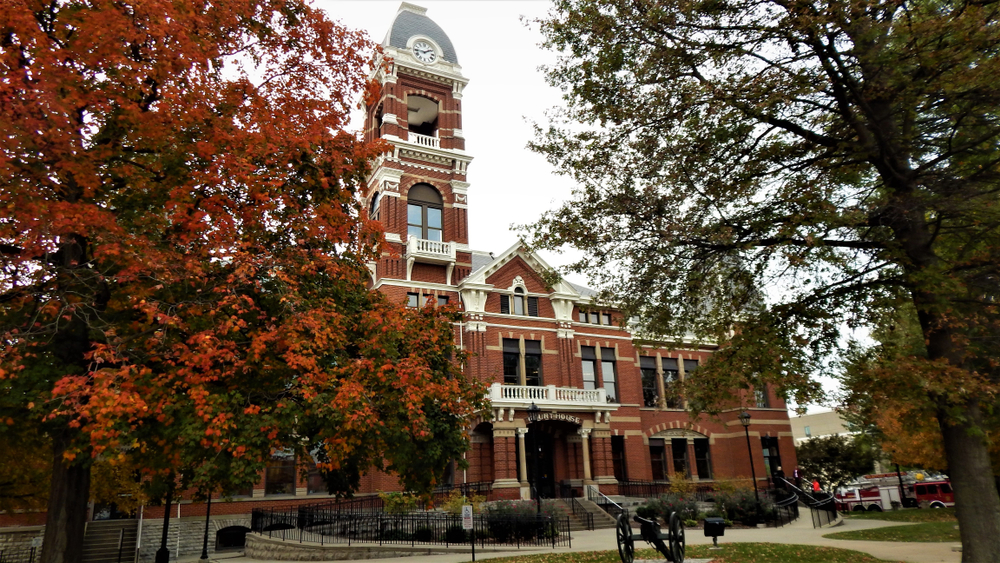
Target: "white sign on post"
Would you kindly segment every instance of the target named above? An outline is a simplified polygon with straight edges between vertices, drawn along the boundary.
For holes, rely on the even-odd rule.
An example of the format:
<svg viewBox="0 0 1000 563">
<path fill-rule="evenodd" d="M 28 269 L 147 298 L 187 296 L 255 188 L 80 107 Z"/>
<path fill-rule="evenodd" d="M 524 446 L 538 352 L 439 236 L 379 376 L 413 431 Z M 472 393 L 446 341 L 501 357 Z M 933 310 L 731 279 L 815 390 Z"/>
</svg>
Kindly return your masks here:
<svg viewBox="0 0 1000 563">
<path fill-rule="evenodd" d="M 42 543 L 43 539 L 39 537 L 34 537 L 36 538 L 32 538 L 30 547 L 34 548 L 38 548 L 42 546 Z"/>
<path fill-rule="evenodd" d="M 472 505 L 463 505 L 462 510 L 463 530 L 473 530 L 473 509 Z"/>
</svg>

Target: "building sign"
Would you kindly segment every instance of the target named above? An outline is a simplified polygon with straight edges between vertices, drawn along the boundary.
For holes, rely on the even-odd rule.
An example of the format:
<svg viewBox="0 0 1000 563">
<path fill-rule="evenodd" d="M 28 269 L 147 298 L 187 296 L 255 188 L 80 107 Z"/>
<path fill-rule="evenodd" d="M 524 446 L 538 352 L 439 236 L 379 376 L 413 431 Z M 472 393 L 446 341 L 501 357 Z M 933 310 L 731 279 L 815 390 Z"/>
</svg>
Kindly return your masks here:
<svg viewBox="0 0 1000 563">
<path fill-rule="evenodd" d="M 578 417 L 562 413 L 550 412 L 539 413 L 535 421 L 537 422 L 546 420 L 563 421 L 578 425 L 582 425 L 582 420 Z"/>
</svg>

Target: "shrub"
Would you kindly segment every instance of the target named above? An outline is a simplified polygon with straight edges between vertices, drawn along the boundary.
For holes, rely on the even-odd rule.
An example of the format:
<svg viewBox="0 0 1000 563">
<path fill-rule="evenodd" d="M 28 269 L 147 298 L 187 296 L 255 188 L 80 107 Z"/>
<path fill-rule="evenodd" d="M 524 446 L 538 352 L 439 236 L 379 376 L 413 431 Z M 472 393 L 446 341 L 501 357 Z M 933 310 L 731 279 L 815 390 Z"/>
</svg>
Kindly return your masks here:
<svg viewBox="0 0 1000 563">
<path fill-rule="evenodd" d="M 383 502 L 383 506 L 386 513 L 391 514 L 406 514 L 416 511 L 417 499 L 412 493 L 396 492 L 380 492 L 379 497 Z"/>
<path fill-rule="evenodd" d="M 558 532 L 554 527 L 541 527 L 536 520 L 536 504 L 532 501 L 515 501 L 505 500 L 486 503 L 483 504 L 483 512 L 486 517 L 489 534 L 499 542 L 504 542 L 516 539 L 528 539 L 538 537 L 551 537 Z M 558 517 L 551 506 L 542 504 L 542 516 Z"/>
<path fill-rule="evenodd" d="M 429 527 L 419 527 L 414 530 L 413 537 L 415 541 L 425 542 L 429 542 L 434 540 L 434 535 L 433 530 Z"/>
<path fill-rule="evenodd" d="M 474 513 L 478 513 L 482 511 L 482 505 L 485 501 L 485 497 L 478 495 L 474 495 L 470 498 L 463 495 L 458 489 L 452 490 L 447 499 L 442 505 L 443 510 L 450 514 L 461 515 L 462 506 L 472 504 Z"/>
<path fill-rule="evenodd" d="M 752 491 L 738 491 L 730 493 L 720 493 L 716 495 L 716 509 L 729 520 L 737 520 L 748 526 L 753 526 L 774 516 L 775 510 L 773 503 L 765 499 L 758 504 Z"/>
<path fill-rule="evenodd" d="M 689 496 L 697 490 L 695 483 L 682 474 L 676 474 L 671 478 L 670 485 L 670 493 L 681 496 Z"/>
<path fill-rule="evenodd" d="M 698 515 L 697 504 L 695 499 L 687 495 L 681 495 L 677 493 L 668 493 L 651 500 L 636 509 L 636 513 L 641 517 L 648 518 L 658 518 L 665 524 L 669 523 L 670 513 L 677 512 L 679 517 L 685 520 L 694 520 Z"/>
<path fill-rule="evenodd" d="M 446 532 L 446 541 L 453 544 L 468 543 L 469 541 L 469 536 L 466 530 L 460 525 L 453 525 L 448 528 Z"/>
</svg>

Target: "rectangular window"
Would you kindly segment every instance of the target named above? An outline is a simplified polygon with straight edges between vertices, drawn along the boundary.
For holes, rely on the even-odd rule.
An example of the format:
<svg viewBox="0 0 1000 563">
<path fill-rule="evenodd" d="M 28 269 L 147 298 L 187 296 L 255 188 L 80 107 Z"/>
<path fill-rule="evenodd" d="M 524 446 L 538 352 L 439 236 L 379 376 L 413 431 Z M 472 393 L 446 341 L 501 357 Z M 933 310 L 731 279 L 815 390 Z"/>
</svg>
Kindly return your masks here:
<svg viewBox="0 0 1000 563">
<path fill-rule="evenodd" d="M 686 376 L 691 374 L 697 370 L 699 364 L 698 360 L 691 360 L 687 359 L 683 361 L 684 365 L 685 374 Z"/>
<path fill-rule="evenodd" d="M 690 473 L 688 459 L 688 446 L 686 438 L 671 439 L 674 475 L 683 475 L 690 478 Z"/>
<path fill-rule="evenodd" d="M 597 388 L 596 365 L 596 352 L 594 347 L 581 347 L 584 389 L 592 390 Z"/>
<path fill-rule="evenodd" d="M 418 238 L 422 238 L 423 232 L 423 222 L 422 213 L 423 207 L 419 205 L 408 204 L 407 209 L 408 236 Z"/>
<path fill-rule="evenodd" d="M 587 312 L 581 310 L 579 311 L 578 312 L 578 321 L 582 323 L 586 323 L 587 321 Z"/>
<path fill-rule="evenodd" d="M 611 450 L 614 476 L 619 482 L 627 480 L 627 472 L 625 450 L 625 440 L 624 436 L 611 436 Z"/>
<path fill-rule="evenodd" d="M 535 317 L 539 317 L 538 306 L 538 297 L 527 297 L 527 304 L 528 316 Z"/>
<path fill-rule="evenodd" d="M 313 463 L 309 471 L 307 479 L 307 494 L 328 494 L 329 492 L 328 488 L 321 472 L 315 464 L 315 460 Z"/>
<path fill-rule="evenodd" d="M 515 339 L 503 339 L 503 357 L 504 383 L 510 385 L 520 385 L 520 356 L 519 341 Z"/>
<path fill-rule="evenodd" d="M 611 315 L 608 313 L 602 313 L 602 324 L 606 325 L 607 326 L 611 326 L 612 322 L 611 321 Z"/>
<path fill-rule="evenodd" d="M 694 438 L 694 444 L 696 467 L 699 479 L 712 479 L 712 471 L 709 444 L 708 438 Z"/>
<path fill-rule="evenodd" d="M 769 408 L 770 404 L 766 388 L 754 389 L 756 404 L 757 408 Z"/>
<path fill-rule="evenodd" d="M 602 358 L 601 365 L 602 385 L 606 390 L 608 402 L 615 403 L 619 402 L 616 373 L 615 350 L 612 348 L 601 348 Z"/>
<path fill-rule="evenodd" d="M 592 324 L 599 324 L 599 314 L 596 312 L 590 312 L 589 315 L 589 322 Z"/>
<path fill-rule="evenodd" d="M 525 385 L 530 386 L 542 386 L 542 381 L 541 366 L 542 358 L 541 341 L 525 340 Z"/>
<path fill-rule="evenodd" d="M 506 295 L 500 295 L 500 314 L 510 314 L 510 296 Z"/>
<path fill-rule="evenodd" d="M 408 308 L 409 307 L 415 308 L 419 306 L 419 300 L 420 296 L 416 293 L 407 293 L 407 300 L 406 304 Z"/>
<path fill-rule="evenodd" d="M 662 481 L 667 479 L 667 461 L 664 442 L 664 439 L 650 439 L 649 442 L 650 455 L 652 468 L 652 477 L 654 481 Z"/>
<path fill-rule="evenodd" d="M 765 475 L 772 476 L 781 465 L 780 455 L 778 443 L 778 438 L 765 436 L 761 437 L 761 441 L 765 468 Z"/>
<path fill-rule="evenodd" d="M 517 294 L 513 295 L 513 314 L 518 315 L 525 315 L 525 299 L 523 295 Z"/>
<path fill-rule="evenodd" d="M 665 394 L 665 402 L 666 408 L 677 409 L 682 407 L 682 400 L 678 390 L 679 384 L 679 373 L 677 360 L 673 358 L 663 358 L 662 362 L 663 378 Z"/>
<path fill-rule="evenodd" d="M 436 299 L 438 305 L 441 306 L 447 306 L 449 302 L 449 296 L 445 296 L 441 295 L 443 296 L 437 296 Z"/>
<path fill-rule="evenodd" d="M 640 359 L 640 367 L 643 395 L 644 407 L 656 407 L 658 402 L 657 375 L 655 365 L 655 358 L 643 355 Z"/>
<path fill-rule="evenodd" d="M 295 479 L 296 475 L 295 458 L 294 454 L 290 452 L 275 452 L 266 467 L 265 472 L 265 496 L 276 495 L 295 495 Z"/>
<path fill-rule="evenodd" d="M 438 241 L 438 242 L 442 241 L 443 236 L 442 210 L 437 208 L 427 207 L 427 240 Z"/>
</svg>

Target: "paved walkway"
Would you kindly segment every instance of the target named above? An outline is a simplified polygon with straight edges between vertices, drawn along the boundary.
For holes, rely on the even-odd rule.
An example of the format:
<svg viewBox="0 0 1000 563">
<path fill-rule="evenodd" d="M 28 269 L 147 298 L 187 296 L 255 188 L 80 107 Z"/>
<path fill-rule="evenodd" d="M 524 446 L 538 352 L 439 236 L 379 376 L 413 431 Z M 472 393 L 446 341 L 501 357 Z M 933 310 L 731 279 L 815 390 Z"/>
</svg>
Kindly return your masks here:
<svg viewBox="0 0 1000 563">
<path fill-rule="evenodd" d="M 782 528 L 730 529 L 719 540 L 720 544 L 736 542 L 759 542 L 829 546 L 865 552 L 881 559 L 911 563 L 961 563 L 961 553 L 952 550 L 958 543 L 914 543 L 838 540 L 823 538 L 823 534 L 900 525 L 906 525 L 896 522 L 845 519 L 843 524 L 832 528 L 813 529 L 809 518 L 801 518 L 795 522 Z M 554 553 L 616 550 L 615 529 L 573 532 L 572 547 L 551 549 L 515 549 L 507 551 L 476 550 L 476 560 L 540 553 Z M 398 559 L 399 563 L 465 563 L 471 561 L 471 555 L 467 552 L 413 556 Z M 704 536 L 702 530 L 689 530 L 686 536 L 688 545 L 712 544 L 712 539 Z M 226 559 L 218 558 L 225 563 L 273 563 L 254 560 L 234 554 Z M 637 547 L 647 547 L 644 542 L 638 542 Z"/>
</svg>

